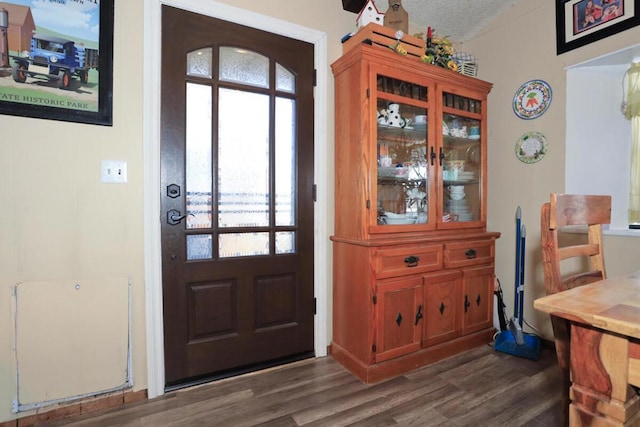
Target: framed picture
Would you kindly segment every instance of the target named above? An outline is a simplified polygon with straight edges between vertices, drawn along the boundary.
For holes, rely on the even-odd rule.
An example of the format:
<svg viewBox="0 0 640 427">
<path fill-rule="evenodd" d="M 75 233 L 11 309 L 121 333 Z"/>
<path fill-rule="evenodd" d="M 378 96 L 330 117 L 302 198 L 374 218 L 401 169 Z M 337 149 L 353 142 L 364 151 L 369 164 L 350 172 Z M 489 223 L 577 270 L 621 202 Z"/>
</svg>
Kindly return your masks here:
<svg viewBox="0 0 640 427">
<path fill-rule="evenodd" d="M 112 113 L 114 0 L 13 0 L 0 2 L 0 114 L 111 126 L 113 119 Z"/>
<path fill-rule="evenodd" d="M 556 0 L 556 16 L 557 50 L 558 55 L 607 37 L 640 24 L 640 0 Z"/>
</svg>

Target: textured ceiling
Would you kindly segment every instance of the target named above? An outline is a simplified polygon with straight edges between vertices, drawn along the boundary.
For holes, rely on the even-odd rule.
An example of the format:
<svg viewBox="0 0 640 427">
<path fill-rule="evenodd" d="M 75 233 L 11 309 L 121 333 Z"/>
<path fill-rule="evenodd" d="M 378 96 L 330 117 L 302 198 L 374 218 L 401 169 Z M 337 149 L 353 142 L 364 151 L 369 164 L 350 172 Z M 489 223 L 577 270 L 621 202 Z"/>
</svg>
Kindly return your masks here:
<svg viewBox="0 0 640 427">
<path fill-rule="evenodd" d="M 513 5 L 519 0 L 402 0 L 402 6 L 408 12 L 411 28 L 425 28 L 417 32 L 426 32 L 426 28 L 430 26 L 436 30 L 436 35 L 442 37 L 446 36 L 451 40 L 457 42 L 467 41 L 479 33 L 497 16 Z M 389 6 L 390 0 L 373 0 L 380 13 L 385 13 Z"/>
</svg>

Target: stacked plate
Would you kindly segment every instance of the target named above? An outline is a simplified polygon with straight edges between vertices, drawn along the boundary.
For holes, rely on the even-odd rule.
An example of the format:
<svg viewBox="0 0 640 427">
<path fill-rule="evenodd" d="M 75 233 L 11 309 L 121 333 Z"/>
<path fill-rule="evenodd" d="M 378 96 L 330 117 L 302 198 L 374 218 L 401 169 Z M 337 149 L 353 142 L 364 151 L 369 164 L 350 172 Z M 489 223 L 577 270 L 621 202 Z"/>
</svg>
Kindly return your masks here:
<svg viewBox="0 0 640 427">
<path fill-rule="evenodd" d="M 457 181 L 471 181 L 473 180 L 475 176 L 474 172 L 470 171 L 458 171 L 458 174 Z"/>
<path fill-rule="evenodd" d="M 396 225 L 415 224 L 417 217 L 407 213 L 399 214 L 391 212 L 385 212 L 383 219 L 384 223 L 390 225 Z"/>
<path fill-rule="evenodd" d="M 465 199 L 459 200 L 455 200 L 449 199 L 447 202 L 447 210 L 452 214 L 457 216 L 459 221 L 470 221 L 473 219 L 473 215 L 470 211 Z"/>
</svg>

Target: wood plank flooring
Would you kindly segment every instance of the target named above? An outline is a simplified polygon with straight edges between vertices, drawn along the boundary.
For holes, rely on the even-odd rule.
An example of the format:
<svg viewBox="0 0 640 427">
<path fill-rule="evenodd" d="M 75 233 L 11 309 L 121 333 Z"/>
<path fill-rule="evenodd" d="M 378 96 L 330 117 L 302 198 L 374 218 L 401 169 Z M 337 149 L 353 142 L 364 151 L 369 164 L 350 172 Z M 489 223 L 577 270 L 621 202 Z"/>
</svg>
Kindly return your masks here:
<svg viewBox="0 0 640 427">
<path fill-rule="evenodd" d="M 289 365 L 169 393 L 159 398 L 130 404 L 100 413 L 95 413 L 57 423 L 53 426 L 203 426 L 395 426 L 508 426 L 551 427 L 560 425 L 560 374 L 553 349 L 543 346 L 539 361 L 534 361 L 497 352 L 490 346 L 484 346 L 378 384 L 366 385 L 352 375 L 330 357 L 306 360 Z"/>
</svg>

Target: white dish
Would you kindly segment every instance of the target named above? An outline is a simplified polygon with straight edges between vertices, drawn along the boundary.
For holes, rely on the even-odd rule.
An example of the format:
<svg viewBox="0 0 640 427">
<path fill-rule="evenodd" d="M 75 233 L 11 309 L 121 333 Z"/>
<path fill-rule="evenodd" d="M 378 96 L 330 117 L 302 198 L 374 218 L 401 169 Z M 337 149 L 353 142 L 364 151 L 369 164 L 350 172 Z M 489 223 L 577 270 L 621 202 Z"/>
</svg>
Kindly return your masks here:
<svg viewBox="0 0 640 427">
<path fill-rule="evenodd" d="M 400 214 L 392 212 L 385 212 L 385 216 L 388 218 L 399 219 L 405 219 L 407 215 L 406 213 L 400 213 Z"/>
<path fill-rule="evenodd" d="M 414 224 L 416 220 L 416 218 L 415 217 L 411 218 L 390 218 L 388 217 L 384 219 L 385 223 L 389 225 L 399 225 Z"/>
</svg>

